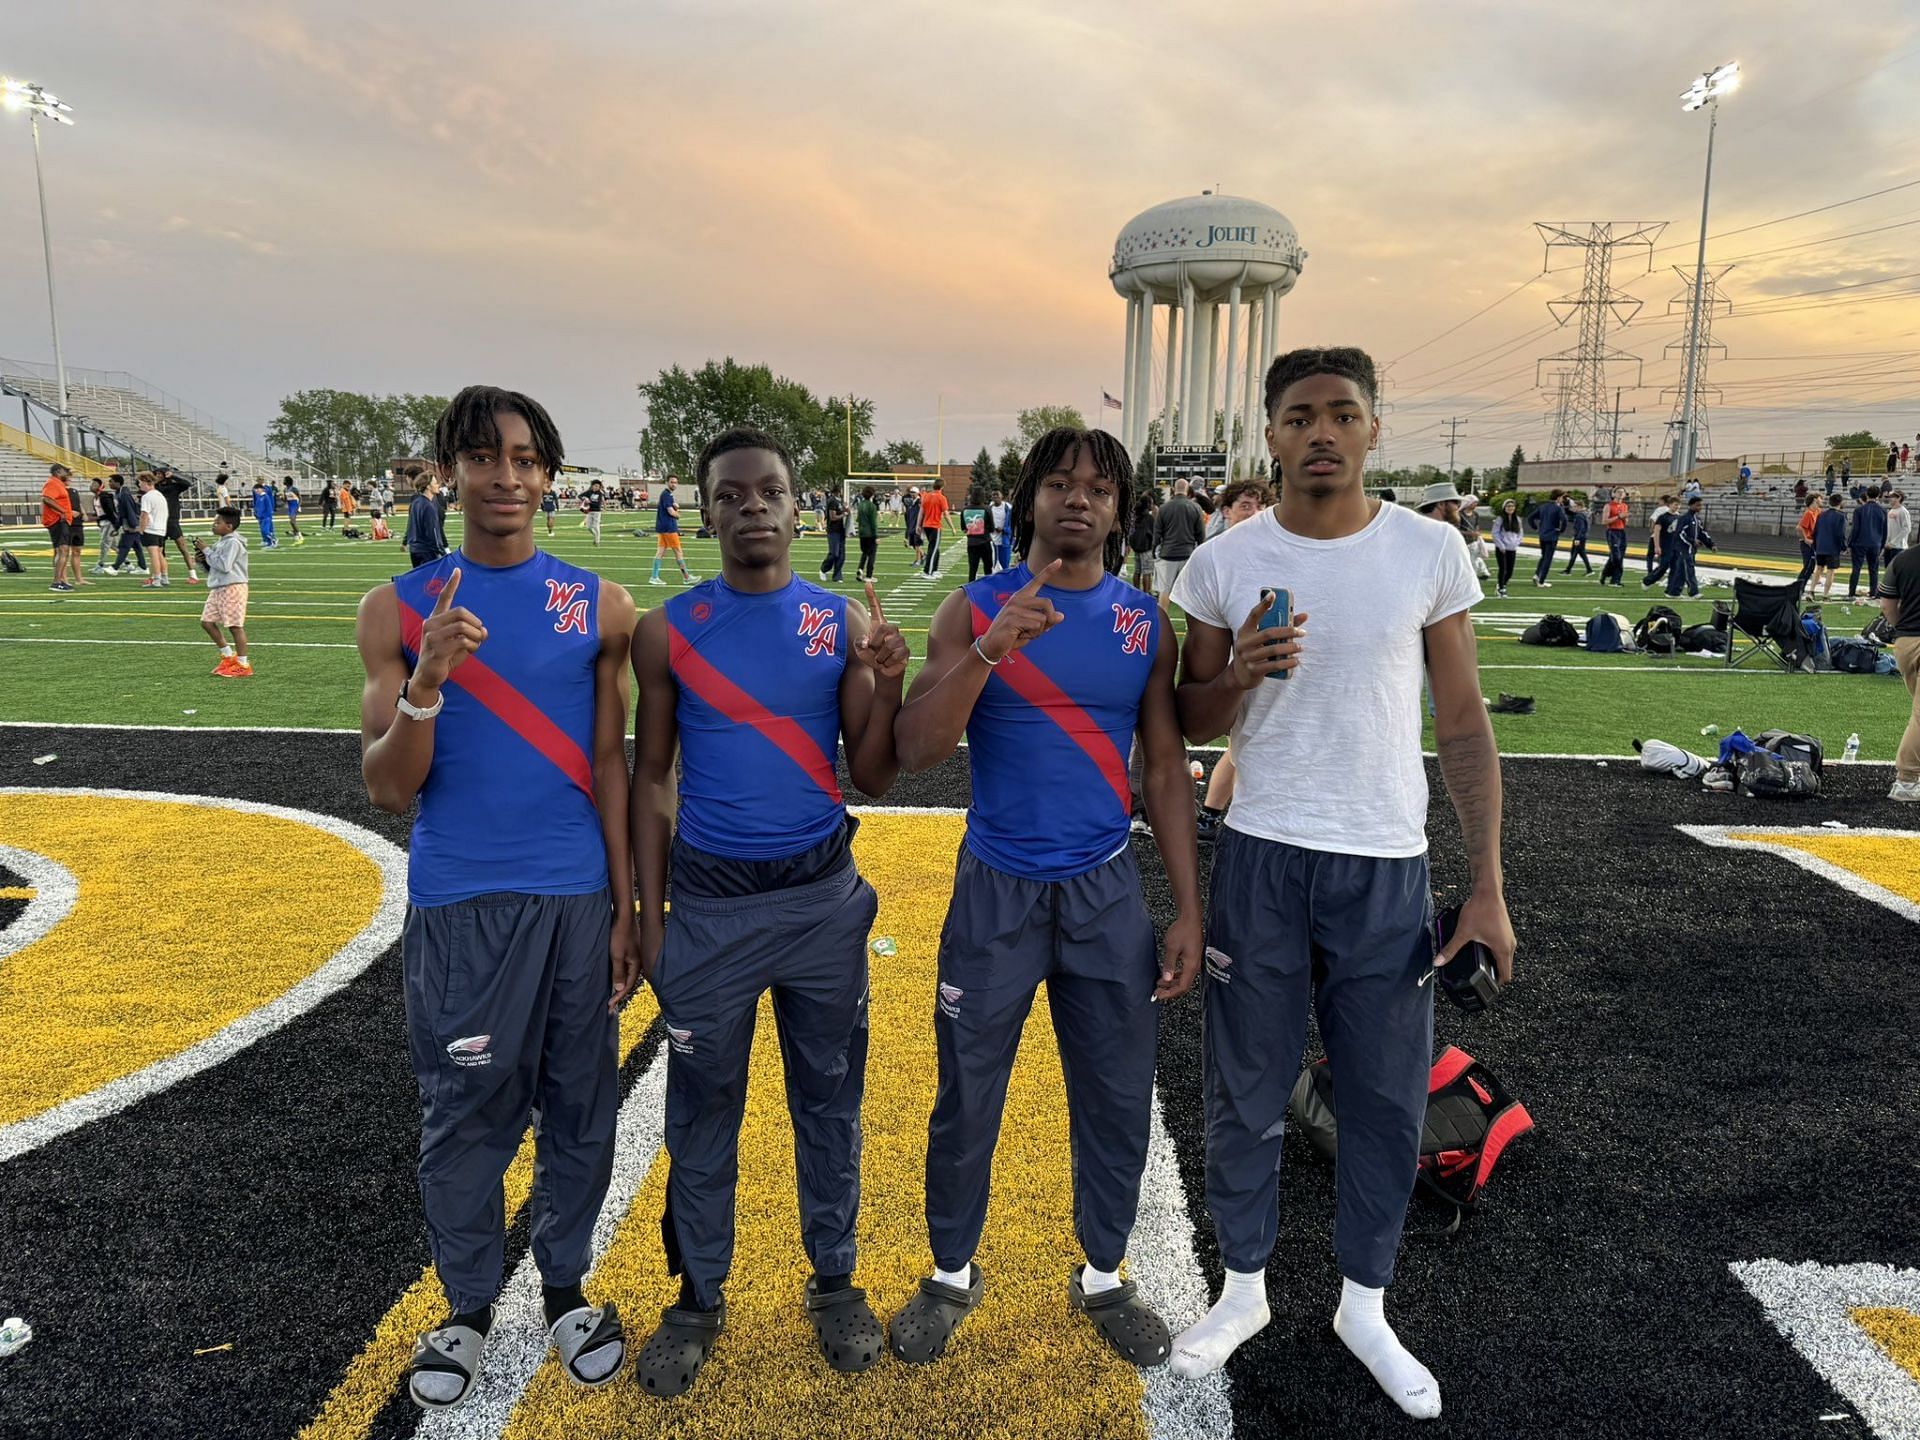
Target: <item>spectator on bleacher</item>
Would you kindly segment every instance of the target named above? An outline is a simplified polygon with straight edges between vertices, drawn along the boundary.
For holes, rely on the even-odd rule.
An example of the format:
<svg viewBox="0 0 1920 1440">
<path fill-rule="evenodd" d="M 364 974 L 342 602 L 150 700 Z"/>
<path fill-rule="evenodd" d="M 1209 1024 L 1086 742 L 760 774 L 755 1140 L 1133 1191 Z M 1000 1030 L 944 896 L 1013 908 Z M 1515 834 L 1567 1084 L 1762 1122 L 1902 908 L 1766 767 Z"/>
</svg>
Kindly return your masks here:
<svg viewBox="0 0 1920 1440">
<path fill-rule="evenodd" d="M 142 472 L 139 476 L 141 523 L 140 531 L 142 544 L 145 549 L 150 573 L 142 588 L 166 588 L 170 585 L 169 566 L 166 550 L 169 511 L 164 497 L 158 489 L 158 476 L 152 472 Z"/>
<path fill-rule="evenodd" d="M 1809 489 L 1804 476 L 1797 478 L 1792 492 L 1796 503 L 1804 503 L 1807 497 Z"/>
<path fill-rule="evenodd" d="M 64 592 L 76 588 L 67 579 L 70 555 L 78 555 L 74 531 L 77 519 L 66 482 L 70 472 L 67 466 L 57 463 L 52 464 L 41 495 L 41 523 L 48 531 L 52 552 L 53 575 L 50 590 Z M 73 567 L 75 580 L 79 580 L 77 562 Z"/>
<path fill-rule="evenodd" d="M 1703 487 L 1697 476 L 1689 479 L 1683 486 L 1680 499 L 1683 505 L 1697 498 L 1703 498 Z"/>
<path fill-rule="evenodd" d="M 1508 598 L 1508 586 L 1514 571 L 1524 532 L 1516 500 L 1508 499 L 1503 504 L 1501 512 L 1495 519 L 1493 530 L 1493 541 L 1496 554 L 1496 593 L 1499 598 Z"/>
<path fill-rule="evenodd" d="M 1528 524 L 1537 531 L 1540 552 L 1533 583 L 1540 588 L 1551 588 L 1550 576 L 1555 551 L 1567 522 L 1566 512 L 1561 503 L 1565 492 L 1556 488 L 1550 492 L 1549 499 L 1535 509 L 1528 518 Z"/>
<path fill-rule="evenodd" d="M 1826 507 L 1817 517 L 1814 534 L 1815 564 L 1813 587 L 1822 589 L 1822 599 L 1830 599 L 1831 589 L 1840 558 L 1846 547 L 1846 520 L 1843 511 L 1843 497 L 1837 493 L 1826 496 Z"/>
<path fill-rule="evenodd" d="M 1686 510 L 1676 521 L 1670 537 L 1671 563 L 1668 567 L 1666 593 L 1671 597 L 1678 597 L 1684 590 L 1692 599 L 1700 596 L 1696 568 L 1696 555 L 1702 545 L 1717 550 L 1713 537 L 1704 529 L 1703 496 L 1695 495 L 1688 501 Z"/>
<path fill-rule="evenodd" d="M 1850 455 L 1845 455 L 1842 460 L 1838 484 L 1844 490 L 1850 488 L 1852 481 L 1852 464 Z"/>
<path fill-rule="evenodd" d="M 161 495 L 167 511 L 165 538 L 174 544 L 187 568 L 187 584 L 201 583 L 186 546 L 180 516 L 180 498 L 190 489 L 190 482 L 175 475 L 170 465 L 162 464 L 155 470 L 155 492 Z M 163 569 L 161 573 L 164 579 L 168 573 Z"/>
<path fill-rule="evenodd" d="M 301 532 L 298 525 L 298 517 L 301 506 L 301 498 L 293 476 L 283 476 L 283 488 L 287 522 L 291 533 L 294 537 L 293 544 L 297 547 L 305 544 L 305 537 Z"/>
<path fill-rule="evenodd" d="M 334 482 L 329 479 L 324 482 L 320 500 L 323 518 L 323 530 L 334 529 L 338 505 L 338 501 Z"/>
<path fill-rule="evenodd" d="M 1803 585 L 1813 574 L 1815 567 L 1815 532 L 1823 501 L 1818 495 L 1809 494 L 1804 497 L 1804 506 L 1797 525 L 1802 562 L 1802 569 L 1796 582 Z"/>
<path fill-rule="evenodd" d="M 1890 441 L 1886 462 L 1885 472 L 1888 476 L 1895 474 L 1899 463 L 1899 448 L 1897 444 Z"/>
<path fill-rule="evenodd" d="M 406 541 L 412 569 L 431 563 L 447 553 L 448 549 L 442 515 L 434 499 L 442 486 L 438 475 L 432 469 L 424 469 L 415 479 L 416 493 L 410 503 Z"/>
<path fill-rule="evenodd" d="M 1908 468 L 1910 453 L 1910 446 L 1902 442 L 1899 452 L 1899 468 L 1903 472 Z"/>
<path fill-rule="evenodd" d="M 1587 543 L 1590 530 L 1590 519 L 1583 501 L 1576 496 L 1570 496 L 1567 502 L 1567 524 L 1572 537 L 1565 572 L 1570 575 L 1577 559 L 1584 567 L 1584 575 L 1591 575 L 1593 570 L 1587 551 Z"/>
<path fill-rule="evenodd" d="M 1826 466 L 1825 473 L 1825 484 L 1824 493 L 1831 494 L 1835 492 L 1838 484 L 1835 466 L 1831 463 Z"/>
<path fill-rule="evenodd" d="M 228 475 L 224 470 L 216 474 L 214 491 L 216 509 L 231 505 L 231 498 Z"/>
<path fill-rule="evenodd" d="M 1617 588 L 1623 587 L 1626 546 L 1626 529 L 1629 507 L 1623 495 L 1616 491 L 1606 503 L 1602 518 L 1608 550 L 1608 557 L 1602 571 L 1600 584 L 1604 585 L 1611 583 Z"/>
<path fill-rule="evenodd" d="M 1887 542 L 1886 512 L 1879 500 L 1881 490 L 1879 486 L 1870 486 L 1866 491 L 1866 499 L 1856 508 L 1849 534 L 1849 548 L 1852 560 L 1848 597 L 1848 604 L 1857 602 L 1860 571 L 1864 562 L 1869 572 L 1868 599 L 1872 598 L 1878 590 L 1880 556 Z"/>
<path fill-rule="evenodd" d="M 1890 567 L 1894 559 L 1909 546 L 1911 533 L 1911 516 L 1904 503 L 1904 491 L 1895 490 L 1891 493 L 1886 518 L 1887 538 L 1883 556 L 1885 564 Z"/>
</svg>

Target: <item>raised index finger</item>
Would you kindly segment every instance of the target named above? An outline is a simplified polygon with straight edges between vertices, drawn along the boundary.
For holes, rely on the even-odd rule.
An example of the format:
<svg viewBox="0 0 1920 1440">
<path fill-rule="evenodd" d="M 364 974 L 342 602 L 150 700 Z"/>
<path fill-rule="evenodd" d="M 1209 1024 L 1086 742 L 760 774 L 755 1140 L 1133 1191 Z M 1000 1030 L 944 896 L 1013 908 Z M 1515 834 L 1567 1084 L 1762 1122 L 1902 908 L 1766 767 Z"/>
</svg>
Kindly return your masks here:
<svg viewBox="0 0 1920 1440">
<path fill-rule="evenodd" d="M 871 620 L 876 624 L 885 624 L 885 618 L 875 591 L 872 581 L 868 579 L 865 583 L 865 590 L 868 608 Z"/>
<path fill-rule="evenodd" d="M 1042 587 L 1050 582 L 1063 563 L 1060 558 L 1055 558 L 1041 571 L 1033 575 L 1028 584 L 1019 591 L 1016 598 L 1023 597 L 1030 598 L 1036 596 Z"/>
<path fill-rule="evenodd" d="M 431 613 L 436 616 L 445 613 L 451 606 L 461 578 L 461 569 L 455 566 L 441 592 Z"/>
</svg>

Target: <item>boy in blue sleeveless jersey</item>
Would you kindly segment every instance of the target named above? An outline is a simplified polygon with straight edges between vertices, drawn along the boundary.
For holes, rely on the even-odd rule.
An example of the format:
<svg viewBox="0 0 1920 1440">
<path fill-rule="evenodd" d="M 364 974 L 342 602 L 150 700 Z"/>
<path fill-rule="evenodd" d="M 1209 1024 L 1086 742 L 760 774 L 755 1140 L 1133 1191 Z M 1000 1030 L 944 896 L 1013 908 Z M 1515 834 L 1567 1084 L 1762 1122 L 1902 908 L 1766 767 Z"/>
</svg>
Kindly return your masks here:
<svg viewBox="0 0 1920 1440">
<path fill-rule="evenodd" d="M 939 1077 L 926 1161 L 926 1216 L 936 1269 L 890 1324 L 892 1350 L 911 1364 L 934 1361 L 983 1294 L 983 1271 L 973 1260 L 988 1208 L 990 1168 L 1019 1037 L 1038 985 L 1044 980 L 1068 1092 L 1076 1231 L 1088 1261 L 1067 1276 L 1066 1297 L 1129 1362 L 1158 1366 L 1169 1357 L 1168 1329 L 1120 1272 L 1132 1226 L 1150 1135 L 1157 1018 L 1154 1004 L 1185 993 L 1198 975 L 1202 937 L 1193 797 L 1173 696 L 1177 645 L 1165 610 L 1119 579 L 1124 524 L 1132 509 L 1132 463 L 1122 446 L 1102 431 L 1053 429 L 1026 455 L 1010 521 L 1024 565 L 967 585 L 944 600 L 930 629 L 928 658 L 895 725 L 902 765 L 917 772 L 945 760 L 967 733 L 973 798 L 940 948 L 935 1017 Z M 1145 756 L 1145 804 L 1179 911 L 1159 956 L 1130 842 L 1129 748 L 1136 733 Z"/>
<path fill-rule="evenodd" d="M 1501 781 L 1497 751 L 1480 689 L 1470 608 L 1482 595 L 1469 555 L 1453 527 L 1365 495 L 1362 472 L 1378 433 L 1376 370 L 1364 351 L 1301 349 L 1277 357 L 1266 376 L 1267 441 L 1283 479 L 1280 502 L 1198 549 L 1171 592 L 1189 622 L 1178 704 L 1187 739 L 1203 744 L 1230 730 L 1238 780 L 1210 875 L 1203 1067 L 1207 1115 L 1207 1197 L 1226 1277 L 1207 1317 L 1178 1337 L 1172 1371 L 1189 1379 L 1218 1369 L 1270 1321 L 1266 1276 L 1277 1234 L 1277 1178 L 1288 1099 L 1299 1074 L 1311 1008 L 1327 1051 L 1340 1111 L 1334 1252 L 1344 1282 L 1332 1329 L 1396 1405 L 1417 1419 L 1441 1414 L 1440 1386 L 1389 1326 L 1383 1312 L 1417 1168 L 1432 1056 L 1434 968 L 1472 939 L 1492 950 L 1502 982 L 1511 977 L 1514 938 L 1504 899 L 1500 849 Z M 1427 778 L 1421 750 L 1422 675 L 1430 682 L 1436 752 L 1471 866 L 1472 888 L 1443 954 L 1435 956 L 1427 852 Z M 1273 591 L 1284 587 L 1294 604 L 1292 626 L 1263 625 Z"/>
<path fill-rule="evenodd" d="M 873 612 L 792 574 L 789 552 L 798 524 L 791 457 L 772 436 L 743 427 L 718 435 L 699 456 L 695 485 L 722 551 L 723 571 L 642 617 L 633 656 L 640 692 L 632 805 L 643 968 L 658 996 L 669 1043 L 665 1143 L 671 1159 L 662 1239 L 682 1292 L 638 1357 L 637 1379 L 651 1395 L 678 1395 L 690 1385 L 725 1323 L 723 1287 L 732 1259 L 737 1150 L 758 1001 L 770 989 L 796 1143 L 802 1240 L 813 1269 L 801 1299 L 827 1362 L 838 1371 L 862 1371 L 879 1359 L 885 1341 L 863 1291 L 853 1286 L 867 1030 L 867 940 L 878 898 L 856 869 L 834 761 L 843 736 L 851 780 L 868 795 L 883 795 L 899 772 L 892 733 L 909 652 L 866 588 Z M 676 831 L 674 758 L 681 758 Z"/>
<path fill-rule="evenodd" d="M 615 1307 L 588 1305 L 580 1289 L 591 1259 L 591 1235 L 611 1177 L 618 1100 L 617 1009 L 637 980 L 625 758 L 626 670 L 636 612 L 628 592 L 535 549 L 532 519 L 564 456 L 548 414 L 526 395 L 477 385 L 457 394 L 435 429 L 435 460 L 442 481 L 457 482 L 467 526 L 462 548 L 370 592 L 360 604 L 356 638 L 367 676 L 362 699 L 363 772 L 370 800 L 396 815 L 420 801 L 410 843 L 408 911 L 402 941 L 410 1052 L 424 1110 L 418 1175 L 435 1264 L 452 1313 L 415 1347 L 408 1390 L 423 1409 L 458 1405 L 474 1391 L 501 1283 L 505 1225 L 502 1178 L 530 1121 L 537 1117 L 532 1249 L 542 1277 L 545 1321 L 570 1380 L 588 1387 L 616 1378 L 626 1351 Z"/>
</svg>

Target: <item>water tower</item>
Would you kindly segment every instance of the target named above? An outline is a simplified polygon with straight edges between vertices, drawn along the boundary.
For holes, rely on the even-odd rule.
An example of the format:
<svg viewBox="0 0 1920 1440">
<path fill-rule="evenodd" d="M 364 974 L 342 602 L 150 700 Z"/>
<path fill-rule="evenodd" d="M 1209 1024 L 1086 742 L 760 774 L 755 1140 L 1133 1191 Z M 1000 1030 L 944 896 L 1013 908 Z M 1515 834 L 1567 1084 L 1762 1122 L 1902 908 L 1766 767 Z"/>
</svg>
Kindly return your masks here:
<svg viewBox="0 0 1920 1440">
<path fill-rule="evenodd" d="M 1135 217 L 1118 234 L 1109 279 L 1128 303 L 1121 439 L 1138 459 L 1148 439 L 1156 306 L 1166 306 L 1163 444 L 1212 445 L 1215 410 L 1225 411 L 1225 430 L 1219 448 L 1229 449 L 1228 473 L 1246 474 L 1265 459 L 1260 392 L 1265 368 L 1276 352 L 1277 302 L 1293 288 L 1306 257 L 1292 223 L 1277 210 L 1253 200 L 1208 191 L 1155 206 Z M 1233 444 L 1236 421 L 1246 432 Z"/>
</svg>

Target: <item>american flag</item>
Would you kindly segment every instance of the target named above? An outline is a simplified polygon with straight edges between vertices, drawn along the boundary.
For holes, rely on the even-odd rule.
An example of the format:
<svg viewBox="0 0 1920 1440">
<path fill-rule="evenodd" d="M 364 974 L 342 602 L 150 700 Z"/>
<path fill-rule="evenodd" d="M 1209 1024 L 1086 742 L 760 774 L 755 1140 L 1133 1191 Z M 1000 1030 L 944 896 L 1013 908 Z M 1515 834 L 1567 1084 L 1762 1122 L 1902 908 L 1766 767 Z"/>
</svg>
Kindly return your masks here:
<svg viewBox="0 0 1920 1440">
<path fill-rule="evenodd" d="M 1117 410 L 1123 410 L 1123 405 L 1121 401 L 1103 390 L 1103 407 Z"/>
</svg>

